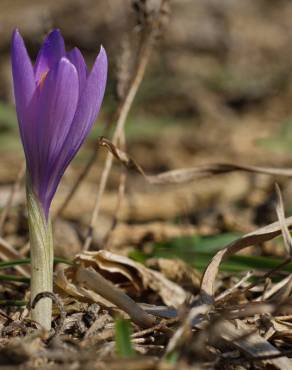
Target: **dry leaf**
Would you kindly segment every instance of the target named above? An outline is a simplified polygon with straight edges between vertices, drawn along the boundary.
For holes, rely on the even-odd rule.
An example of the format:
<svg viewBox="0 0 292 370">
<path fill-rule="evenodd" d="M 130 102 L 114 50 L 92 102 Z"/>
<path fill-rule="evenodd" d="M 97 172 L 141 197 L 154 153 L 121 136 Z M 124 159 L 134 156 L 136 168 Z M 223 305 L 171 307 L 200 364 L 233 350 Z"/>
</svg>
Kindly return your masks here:
<svg viewBox="0 0 292 370">
<path fill-rule="evenodd" d="M 161 298 L 166 305 L 177 308 L 185 302 L 190 296 L 178 285 L 165 278 L 161 273 L 150 269 L 139 263 L 134 261 L 129 258 L 105 251 L 100 251 L 98 252 L 86 252 L 77 256 L 75 260 L 79 263 L 88 263 L 98 270 L 114 274 L 118 273 L 128 279 L 136 288 L 145 290 L 150 289 L 156 292 Z"/>
<path fill-rule="evenodd" d="M 284 242 L 284 244 L 290 257 L 292 257 L 292 239 L 285 221 L 285 214 L 283 201 L 280 189 L 277 183 L 276 185 L 276 191 L 277 197 L 276 210 L 278 219 L 281 226 L 282 234 Z"/>
<path fill-rule="evenodd" d="M 135 160 L 128 156 L 128 154 L 118 148 L 110 141 L 101 136 L 99 144 L 107 148 L 114 156 L 117 159 L 125 166 L 129 169 L 133 169 L 139 173 L 151 184 L 180 184 L 195 180 L 195 179 L 214 175 L 236 171 L 241 171 L 271 175 L 280 176 L 292 177 L 292 169 L 275 168 L 254 166 L 233 164 L 231 163 L 218 163 L 203 165 L 195 167 L 178 169 L 165 172 L 155 175 L 147 175 L 139 164 L 137 164 Z"/>
<path fill-rule="evenodd" d="M 272 356 L 270 357 L 276 356 L 282 353 L 265 339 L 256 333 L 250 334 L 250 329 L 241 321 L 236 321 L 237 325 L 229 321 L 225 320 L 220 322 L 217 328 L 218 335 L 225 340 L 238 348 L 245 353 L 253 358 L 261 357 L 263 356 L 267 357 Z M 264 361 L 273 364 L 277 368 L 283 370 L 287 370 L 292 369 L 292 363 L 290 359 L 284 356 L 277 358 L 273 358 Z"/>
<path fill-rule="evenodd" d="M 75 259 L 75 265 L 59 271 L 56 277 L 55 282 L 58 287 L 67 293 L 79 299 L 85 300 L 90 300 L 109 307 L 113 305 L 125 311 L 136 324 L 146 328 L 154 325 L 156 319 L 151 313 L 155 313 L 154 309 L 145 310 L 119 288 L 122 287 L 127 291 L 135 290 L 141 294 L 144 290 L 153 289 L 167 304 L 175 306 L 181 305 L 188 297 L 187 293 L 181 288 L 167 279 L 159 272 L 148 269 L 144 266 L 127 258 L 104 251 L 98 252 L 85 252 L 79 255 Z M 114 284 L 117 280 L 118 284 Z"/>
<path fill-rule="evenodd" d="M 247 247 L 265 242 L 274 238 L 281 234 L 281 226 L 280 222 L 275 222 L 257 230 L 247 234 L 237 239 L 224 248 L 217 252 L 207 267 L 203 275 L 201 286 L 201 298 L 207 303 L 212 303 L 214 294 L 215 285 L 215 281 L 221 262 L 230 256 Z M 292 228 L 292 217 L 290 217 L 285 219 L 286 224 L 289 229 Z"/>
</svg>

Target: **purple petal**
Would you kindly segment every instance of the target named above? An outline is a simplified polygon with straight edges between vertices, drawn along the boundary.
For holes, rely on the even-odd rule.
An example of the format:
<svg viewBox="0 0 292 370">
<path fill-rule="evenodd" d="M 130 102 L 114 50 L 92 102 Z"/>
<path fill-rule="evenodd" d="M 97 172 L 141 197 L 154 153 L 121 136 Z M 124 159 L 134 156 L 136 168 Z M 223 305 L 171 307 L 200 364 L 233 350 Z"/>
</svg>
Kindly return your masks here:
<svg viewBox="0 0 292 370">
<path fill-rule="evenodd" d="M 44 42 L 38 54 L 34 68 L 35 78 L 37 82 L 41 79 L 43 75 L 55 65 L 65 54 L 65 47 L 63 38 L 59 30 L 53 30 L 47 37 Z"/>
<path fill-rule="evenodd" d="M 74 49 L 67 53 L 67 57 L 76 68 L 78 73 L 79 79 L 79 90 L 80 94 L 82 92 L 86 82 L 87 76 L 87 67 L 83 57 L 79 49 L 75 47 Z"/>
<path fill-rule="evenodd" d="M 100 52 L 97 57 L 91 72 L 86 82 L 86 86 L 80 96 L 77 109 L 67 141 L 67 146 L 69 146 L 77 151 L 85 139 L 96 119 L 99 112 L 104 95 L 107 77 L 107 70 L 108 66 L 106 53 L 103 47 L 101 47 Z"/>
<path fill-rule="evenodd" d="M 11 56 L 12 62 L 12 70 L 16 107 L 20 131 L 22 141 L 27 159 L 28 159 L 28 150 L 29 140 L 27 127 L 29 124 L 29 120 L 28 116 L 29 112 L 29 106 L 36 87 L 32 65 L 26 49 L 22 38 L 18 30 L 14 30 L 12 38 Z"/>
<path fill-rule="evenodd" d="M 107 68 L 108 66 L 106 52 L 102 46 L 100 52 L 97 58 L 91 72 L 86 82 L 86 85 L 80 97 L 75 115 L 65 143 L 56 163 L 54 167 L 56 173 L 55 177 L 59 179 L 51 189 L 51 193 L 50 198 L 52 198 L 55 192 L 59 182 L 71 160 L 72 160 L 75 155 L 84 141 L 97 117 L 103 98 L 105 90 L 107 77 Z"/>
<path fill-rule="evenodd" d="M 36 147 L 38 151 L 36 155 L 38 159 L 38 167 L 33 169 L 33 184 L 38 191 L 38 195 L 47 213 L 52 199 L 47 196 L 52 186 L 57 187 L 59 180 L 56 178 L 55 165 L 70 129 L 75 113 L 79 96 L 79 83 L 77 71 L 73 64 L 66 58 L 62 58 L 54 68 L 50 70 L 42 85 L 38 85 L 35 102 L 36 112 L 34 121 L 35 123 L 35 146 L 32 145 L 32 151 Z"/>
</svg>

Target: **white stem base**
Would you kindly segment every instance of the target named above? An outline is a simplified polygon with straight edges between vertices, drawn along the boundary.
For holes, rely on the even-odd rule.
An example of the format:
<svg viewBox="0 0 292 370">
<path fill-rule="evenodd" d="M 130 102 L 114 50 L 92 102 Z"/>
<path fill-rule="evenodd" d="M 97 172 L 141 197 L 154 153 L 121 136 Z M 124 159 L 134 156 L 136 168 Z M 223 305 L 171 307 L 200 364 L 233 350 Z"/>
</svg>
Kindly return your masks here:
<svg viewBox="0 0 292 370">
<path fill-rule="evenodd" d="M 31 300 L 33 300 L 37 294 L 46 291 L 52 292 L 53 286 L 53 246 L 51 226 L 50 221 L 46 219 L 42 208 L 38 200 L 29 185 L 27 187 L 27 199 L 28 215 L 31 258 Z M 31 313 L 31 318 L 42 326 L 45 330 L 51 330 L 52 310 L 52 302 L 50 298 L 41 298 Z"/>
</svg>

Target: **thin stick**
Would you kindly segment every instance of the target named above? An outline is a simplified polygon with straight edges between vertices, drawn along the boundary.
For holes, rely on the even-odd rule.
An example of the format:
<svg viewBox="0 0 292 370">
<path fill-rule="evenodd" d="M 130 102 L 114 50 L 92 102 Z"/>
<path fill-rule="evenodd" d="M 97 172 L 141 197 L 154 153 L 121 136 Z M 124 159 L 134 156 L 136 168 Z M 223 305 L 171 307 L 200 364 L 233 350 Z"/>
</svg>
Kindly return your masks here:
<svg viewBox="0 0 292 370">
<path fill-rule="evenodd" d="M 125 195 L 126 183 L 127 174 L 125 170 L 123 168 L 121 173 L 120 176 L 118 192 L 118 197 L 115 209 L 114 216 L 111 226 L 104 238 L 103 241 L 103 248 L 106 249 L 108 248 L 111 237 L 119 222 L 119 214 L 123 201 Z"/>
<path fill-rule="evenodd" d="M 84 284 L 91 289 L 109 301 L 113 303 L 118 307 L 125 311 L 136 324 L 144 328 L 148 328 L 154 326 L 156 323 L 156 318 L 146 312 L 134 301 L 122 291 L 105 278 L 91 267 L 86 268 L 80 267 L 77 271 L 76 277 L 78 282 Z"/>
<path fill-rule="evenodd" d="M 77 179 L 70 191 L 65 198 L 56 212 L 53 217 L 53 221 L 58 217 L 63 214 L 68 205 L 71 201 L 80 185 L 87 176 L 90 170 L 96 161 L 100 148 L 97 144 L 97 146 L 95 150 L 94 150 L 92 154 L 81 173 L 80 174 Z M 102 135 L 103 136 L 107 136 L 110 130 L 111 125 L 106 125 L 103 130 Z"/>
<path fill-rule="evenodd" d="M 20 187 L 21 183 L 24 178 L 25 172 L 25 163 L 22 164 L 22 165 L 15 181 L 11 188 L 11 190 L 5 206 L 1 214 L 0 219 L 0 235 L 3 235 L 3 228 L 6 220 L 9 213 L 9 211 L 13 202 L 14 197 L 17 191 Z"/>
<path fill-rule="evenodd" d="M 137 92 L 144 76 L 147 65 L 149 61 L 156 33 L 155 27 L 152 27 L 149 31 L 144 43 L 142 46 L 135 74 L 131 83 L 127 94 L 119 112 L 119 114 L 115 130 L 111 141 L 116 145 L 120 137 L 123 132 L 125 123 L 129 112 Z M 93 230 L 99 215 L 101 200 L 106 187 L 113 160 L 112 154 L 108 152 L 105 164 L 100 181 L 98 191 L 95 202 L 95 206 L 92 215 L 88 232 L 83 249 L 88 250 L 91 244 L 93 236 Z"/>
<path fill-rule="evenodd" d="M 125 194 L 126 185 L 127 173 L 123 167 L 121 170 L 119 181 L 118 194 L 115 210 L 114 215 L 111 226 L 104 238 L 102 243 L 104 249 L 107 249 L 109 244 L 110 238 L 118 223 L 119 214 Z M 125 134 L 124 129 L 123 131 L 120 139 L 119 141 L 124 151 L 126 145 Z"/>
<path fill-rule="evenodd" d="M 263 281 L 271 276 L 277 272 L 283 270 L 281 269 L 291 263 L 291 259 L 289 256 L 289 258 L 285 260 L 281 263 L 276 266 L 267 272 L 262 276 L 259 279 L 259 280 L 252 283 L 251 283 L 240 291 L 240 294 L 243 294 L 247 292 L 251 289 L 258 285 L 259 281 Z M 216 299 L 216 304 L 222 299 L 220 298 Z M 230 296 L 226 296 L 225 299 L 228 298 L 230 298 Z"/>
<path fill-rule="evenodd" d="M 231 295 L 236 291 L 254 274 L 252 271 L 248 271 L 236 284 L 223 292 L 218 296 L 215 299 L 216 302 L 220 301 Z"/>
</svg>

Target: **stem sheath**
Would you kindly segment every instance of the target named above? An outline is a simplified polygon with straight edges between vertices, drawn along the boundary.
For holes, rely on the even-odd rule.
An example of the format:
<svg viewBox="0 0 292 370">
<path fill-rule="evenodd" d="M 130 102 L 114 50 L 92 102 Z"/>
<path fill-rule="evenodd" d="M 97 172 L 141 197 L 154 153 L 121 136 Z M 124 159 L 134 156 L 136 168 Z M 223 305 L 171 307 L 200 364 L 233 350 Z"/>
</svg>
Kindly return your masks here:
<svg viewBox="0 0 292 370">
<path fill-rule="evenodd" d="M 27 201 L 28 217 L 31 260 L 31 302 L 37 294 L 45 291 L 52 292 L 53 284 L 53 244 L 51 224 L 50 220 L 45 217 L 44 211 L 36 195 L 35 195 L 28 180 L 27 183 Z M 40 325 L 47 330 L 51 330 L 52 308 L 52 303 L 50 298 L 42 298 L 36 305 L 31 314 L 33 320 L 40 324 Z"/>
</svg>

